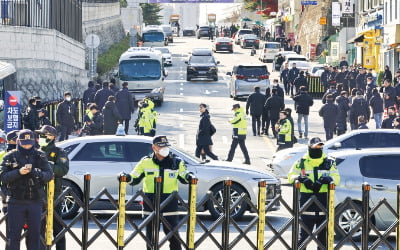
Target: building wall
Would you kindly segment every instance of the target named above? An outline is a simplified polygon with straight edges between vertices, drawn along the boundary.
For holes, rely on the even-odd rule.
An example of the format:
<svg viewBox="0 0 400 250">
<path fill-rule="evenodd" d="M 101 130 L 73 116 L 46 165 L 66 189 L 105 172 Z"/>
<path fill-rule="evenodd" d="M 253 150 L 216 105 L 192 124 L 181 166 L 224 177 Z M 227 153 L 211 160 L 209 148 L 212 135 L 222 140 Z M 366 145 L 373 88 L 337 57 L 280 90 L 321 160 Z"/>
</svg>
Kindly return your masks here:
<svg viewBox="0 0 400 250">
<path fill-rule="evenodd" d="M 388 65 L 393 74 L 400 68 L 400 53 L 397 48 L 400 44 L 392 44 L 393 37 L 400 37 L 400 32 L 397 33 L 397 29 L 393 27 L 396 25 L 400 25 L 400 1 L 392 0 L 384 0 L 384 18 L 384 25 L 383 44 L 382 48 L 383 60 L 383 65 Z M 394 40 L 400 40 L 399 38 Z"/>
</svg>

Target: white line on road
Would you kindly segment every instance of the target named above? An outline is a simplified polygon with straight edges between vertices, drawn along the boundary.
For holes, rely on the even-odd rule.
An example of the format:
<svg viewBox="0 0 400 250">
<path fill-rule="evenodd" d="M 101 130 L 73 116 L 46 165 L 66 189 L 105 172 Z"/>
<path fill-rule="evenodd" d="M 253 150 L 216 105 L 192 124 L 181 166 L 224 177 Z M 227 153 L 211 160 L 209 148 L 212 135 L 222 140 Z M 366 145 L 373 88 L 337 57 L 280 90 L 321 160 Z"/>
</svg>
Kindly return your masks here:
<svg viewBox="0 0 400 250">
<path fill-rule="evenodd" d="M 183 88 L 180 88 L 181 91 L 183 91 Z"/>
<path fill-rule="evenodd" d="M 183 108 L 180 108 L 179 112 L 183 112 Z"/>
<path fill-rule="evenodd" d="M 205 90 L 205 94 L 208 95 L 210 94 L 209 90 Z"/>
<path fill-rule="evenodd" d="M 179 84 L 182 86 L 185 84 L 183 82 Z"/>
<path fill-rule="evenodd" d="M 184 124 L 185 123 L 180 123 L 179 126 L 181 128 L 183 128 Z"/>
<path fill-rule="evenodd" d="M 184 149 L 184 134 L 179 134 L 179 147 L 182 149 Z"/>
</svg>

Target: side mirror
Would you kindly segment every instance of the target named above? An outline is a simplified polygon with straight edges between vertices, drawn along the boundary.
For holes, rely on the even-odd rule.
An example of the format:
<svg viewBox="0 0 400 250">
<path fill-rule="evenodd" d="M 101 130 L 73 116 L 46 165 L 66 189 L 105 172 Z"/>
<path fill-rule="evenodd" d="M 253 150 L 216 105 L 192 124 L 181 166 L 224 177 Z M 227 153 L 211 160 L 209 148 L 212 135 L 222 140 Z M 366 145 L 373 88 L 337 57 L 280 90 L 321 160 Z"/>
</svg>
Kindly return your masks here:
<svg viewBox="0 0 400 250">
<path fill-rule="evenodd" d="M 185 61 L 185 64 L 188 64 L 188 61 Z"/>
<path fill-rule="evenodd" d="M 334 142 L 334 148 L 337 149 L 342 147 L 342 144 L 340 142 L 336 142 L 335 144 Z"/>
<path fill-rule="evenodd" d="M 231 72 L 227 72 L 226 75 L 232 76 L 232 73 Z"/>
<path fill-rule="evenodd" d="M 220 61 L 217 61 L 217 64 L 220 64 Z"/>
</svg>

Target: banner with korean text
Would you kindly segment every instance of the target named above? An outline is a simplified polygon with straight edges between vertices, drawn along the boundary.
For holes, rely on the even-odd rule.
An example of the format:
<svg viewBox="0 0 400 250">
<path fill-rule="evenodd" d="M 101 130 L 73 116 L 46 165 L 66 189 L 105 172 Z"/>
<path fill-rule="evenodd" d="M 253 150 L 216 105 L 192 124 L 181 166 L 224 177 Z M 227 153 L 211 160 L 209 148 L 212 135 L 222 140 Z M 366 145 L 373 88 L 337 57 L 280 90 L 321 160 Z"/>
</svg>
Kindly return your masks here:
<svg viewBox="0 0 400 250">
<path fill-rule="evenodd" d="M 21 98 L 22 92 L 20 91 L 6 91 L 5 96 L 5 101 L 4 106 L 5 104 L 4 115 L 4 129 L 5 133 L 7 133 L 14 130 L 20 130 L 21 128 Z"/>
</svg>

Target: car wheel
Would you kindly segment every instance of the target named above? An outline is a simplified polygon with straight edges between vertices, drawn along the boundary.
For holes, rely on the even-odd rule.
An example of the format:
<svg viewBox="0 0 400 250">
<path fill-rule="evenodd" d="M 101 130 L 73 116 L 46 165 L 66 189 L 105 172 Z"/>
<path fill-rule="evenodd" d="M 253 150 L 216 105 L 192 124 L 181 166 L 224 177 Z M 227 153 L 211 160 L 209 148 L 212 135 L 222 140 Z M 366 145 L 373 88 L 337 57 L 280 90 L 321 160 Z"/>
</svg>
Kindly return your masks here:
<svg viewBox="0 0 400 250">
<path fill-rule="evenodd" d="M 231 199 L 230 204 L 233 204 L 236 200 L 240 198 L 241 194 L 246 192 L 242 187 L 235 183 L 233 183 L 231 187 Z M 247 204 L 245 203 L 241 203 L 243 204 L 240 204 L 233 210 L 231 214 L 231 218 L 235 220 L 240 220 L 247 209 Z M 212 188 L 211 189 L 211 193 L 212 192 L 215 199 L 222 205 L 223 203 L 223 185 L 224 184 L 220 183 Z M 217 219 L 223 211 L 220 210 L 217 205 L 215 205 L 211 200 L 207 201 L 207 207 L 213 219 Z"/>
<path fill-rule="evenodd" d="M 67 194 L 61 203 L 61 217 L 64 219 L 71 219 L 75 217 L 78 213 L 80 207 L 73 196 L 68 194 Z M 83 196 L 81 191 L 78 186 L 74 183 L 70 181 L 63 179 L 62 182 L 62 190 L 64 190 L 69 187 L 71 188 L 72 192 L 78 196 L 81 200 L 83 200 Z"/>
<path fill-rule="evenodd" d="M 361 214 L 355 209 L 352 207 L 348 206 L 339 214 L 335 214 L 335 220 L 336 222 L 339 226 L 346 234 L 338 230 L 335 231 L 335 238 L 339 240 L 343 238 L 348 235 L 349 232 L 363 219 Z M 355 241 L 360 241 L 362 236 L 362 228 L 361 226 L 358 230 L 353 233 L 352 238 Z M 354 207 L 355 205 L 361 212 L 362 210 L 361 205 L 358 203 L 354 203 Z M 373 223 L 375 218 L 371 218 Z"/>
<path fill-rule="evenodd" d="M 214 76 L 216 77 L 213 77 L 213 81 L 218 81 L 218 76 Z"/>
<path fill-rule="evenodd" d="M 191 81 L 191 78 L 187 76 L 186 80 L 189 81 Z"/>
<path fill-rule="evenodd" d="M 233 53 L 233 50 L 230 50 L 230 53 Z"/>
</svg>

